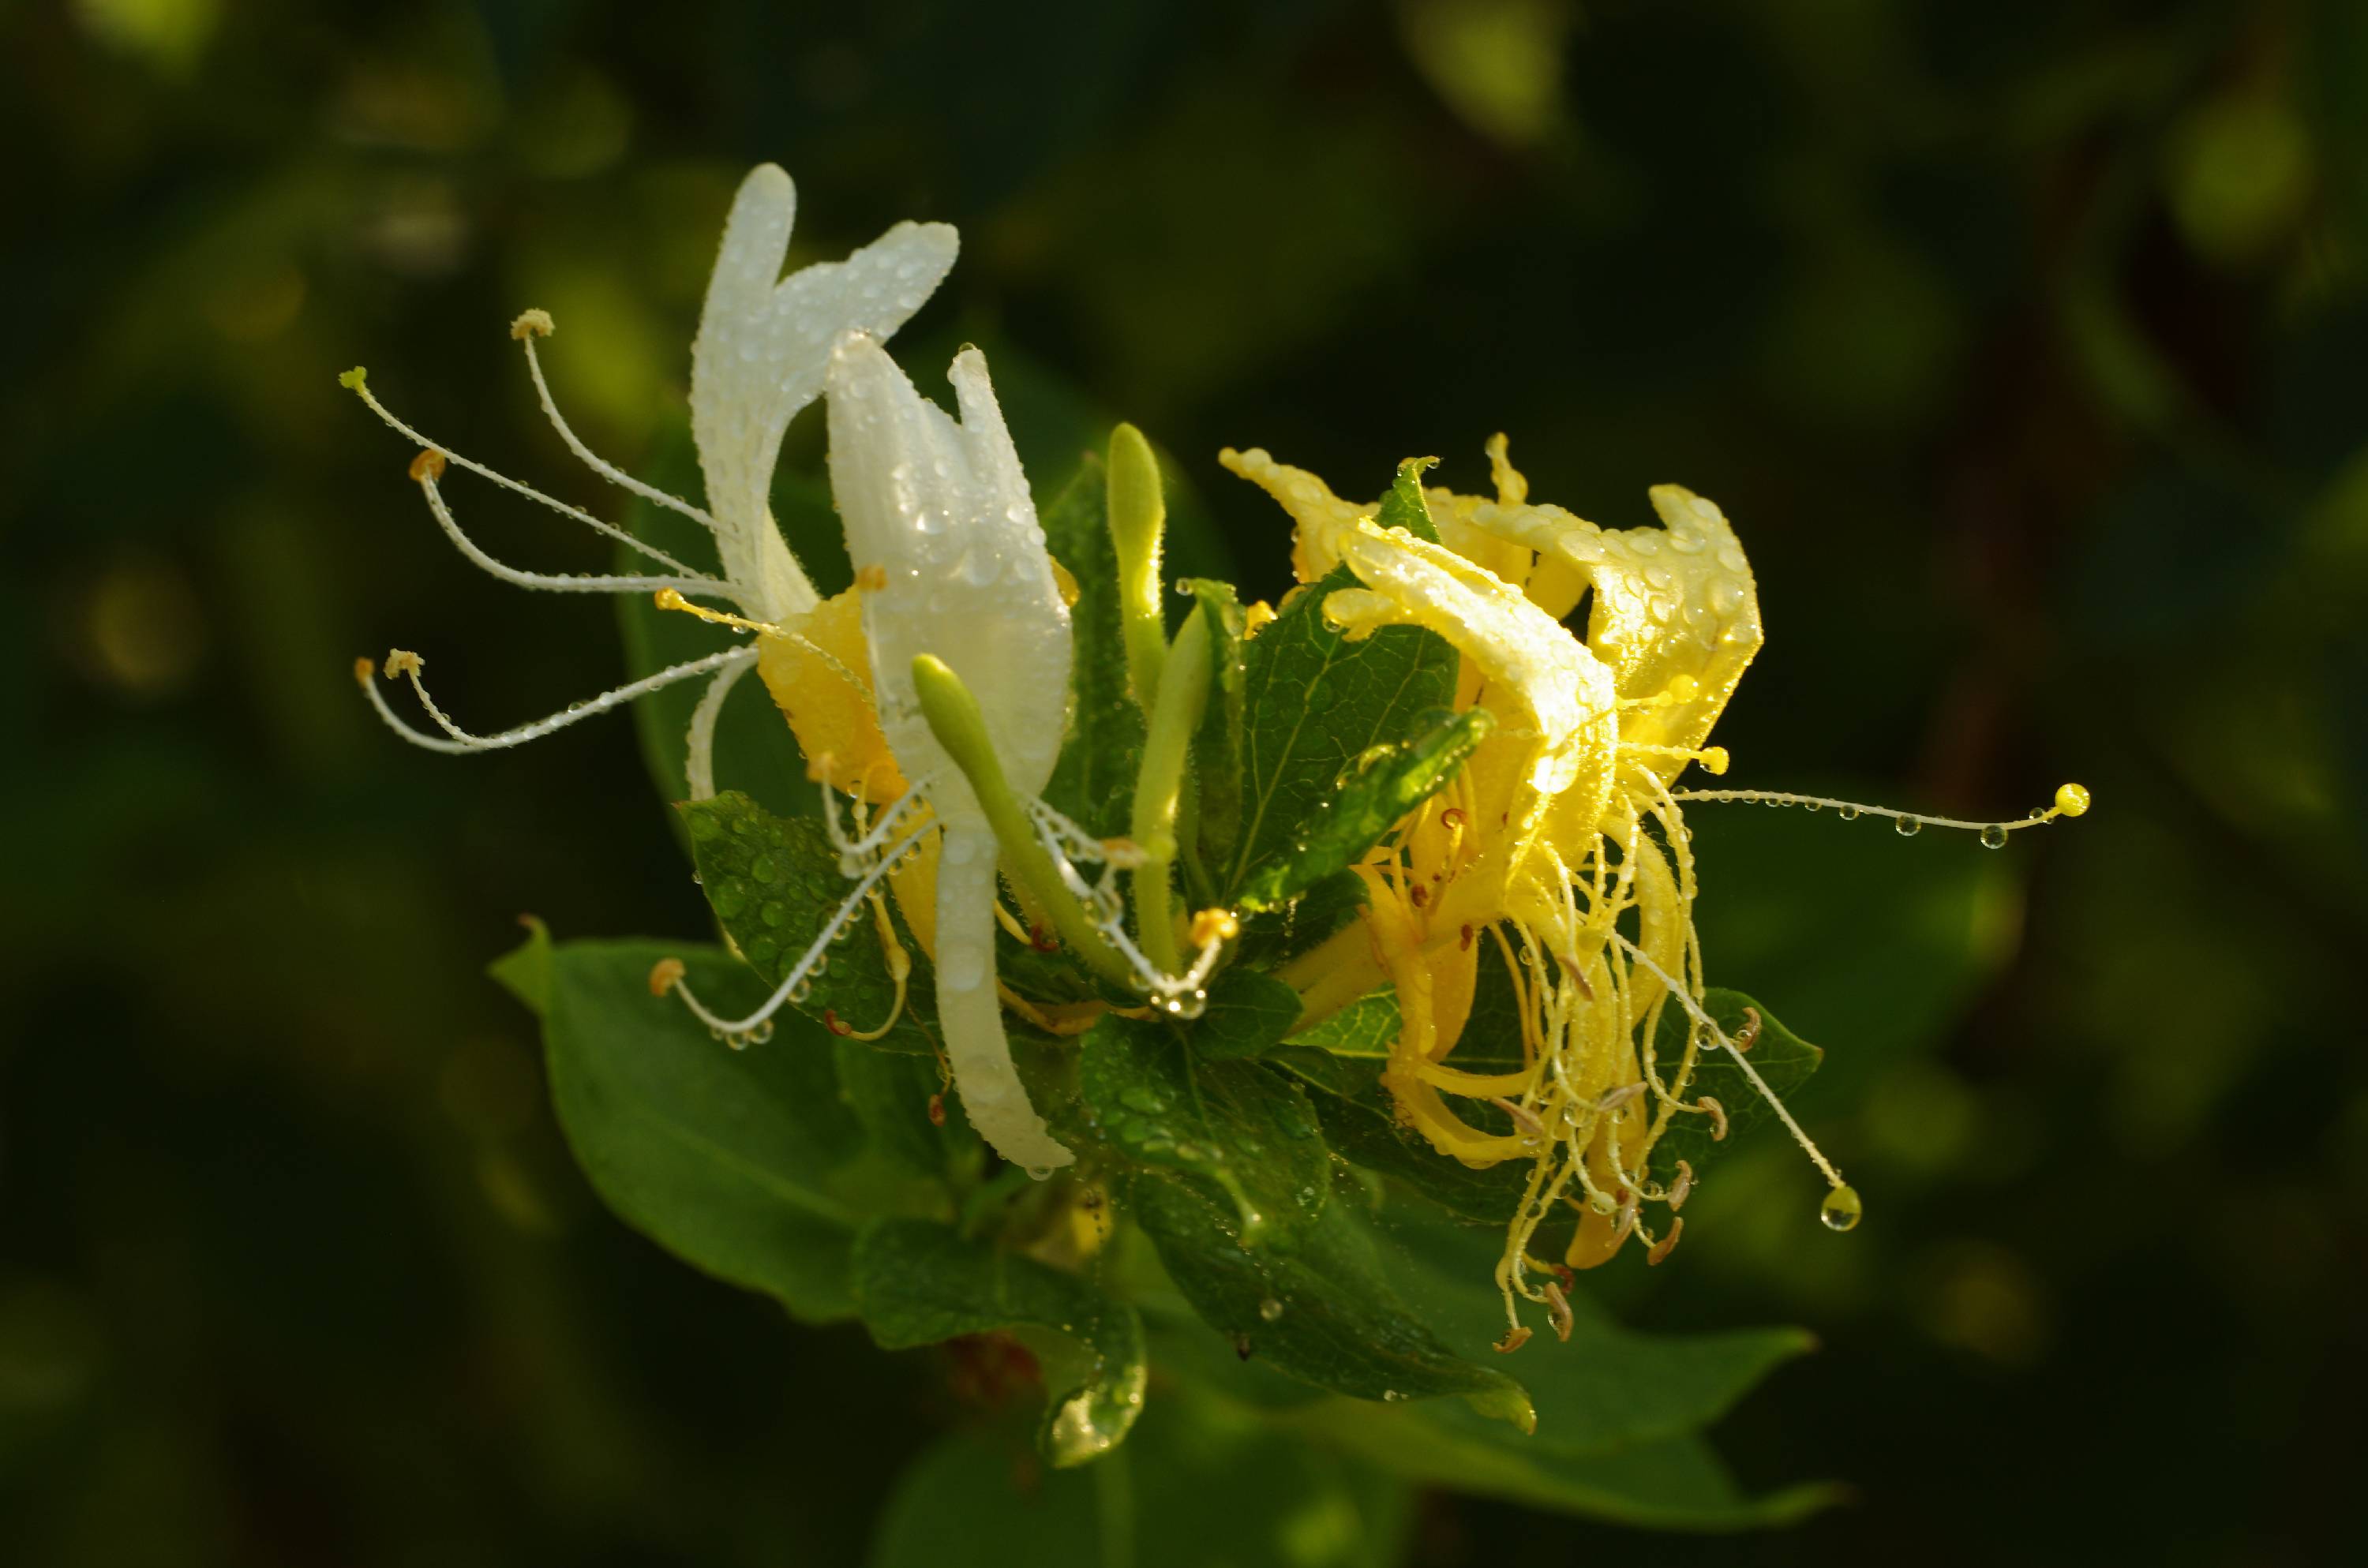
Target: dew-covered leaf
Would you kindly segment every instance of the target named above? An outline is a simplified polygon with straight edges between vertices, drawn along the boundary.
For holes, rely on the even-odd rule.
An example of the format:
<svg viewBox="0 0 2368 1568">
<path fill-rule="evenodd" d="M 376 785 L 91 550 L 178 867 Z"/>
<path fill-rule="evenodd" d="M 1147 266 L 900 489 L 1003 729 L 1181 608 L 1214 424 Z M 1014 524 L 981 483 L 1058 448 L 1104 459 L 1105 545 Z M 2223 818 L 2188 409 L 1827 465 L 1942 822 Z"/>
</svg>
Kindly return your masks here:
<svg viewBox="0 0 2368 1568">
<path fill-rule="evenodd" d="M 1343 1056 L 1293 1043 L 1272 1053 L 1269 1060 L 1294 1073 L 1304 1084 L 1329 1147 L 1338 1155 L 1375 1173 L 1399 1179 L 1414 1191 L 1460 1216 L 1499 1223 L 1508 1221 L 1524 1196 L 1530 1167 L 1526 1161 L 1510 1161 L 1478 1170 L 1442 1154 L 1398 1117 L 1394 1100 L 1381 1082 L 1382 1061 L 1373 1058 Z"/>
<path fill-rule="evenodd" d="M 1254 1062 L 1198 1059 L 1180 1030 L 1166 1024 L 1110 1016 L 1104 1017 L 1079 1040 L 1079 1089 L 1105 1142 L 1123 1158 L 1138 1165 L 1190 1174 L 1212 1184 L 1226 1199 L 1230 1227 L 1244 1245 L 1256 1248 L 1289 1247 L 1325 1208 L 1331 1166 L 1313 1111 L 1301 1089 Z"/>
<path fill-rule="evenodd" d="M 1132 1210 L 1152 1238 L 1170 1277 L 1203 1321 L 1284 1374 L 1355 1399 L 1388 1403 L 1456 1394 L 1480 1412 L 1526 1429 L 1531 1422 L 1531 1402 L 1520 1384 L 1498 1369 L 1459 1357 L 1405 1307 L 1372 1246 L 1371 1238 L 1343 1202 L 1332 1202 L 1302 1231 L 1293 1251 L 1244 1246 L 1232 1208 L 1214 1190 L 1188 1179 L 1145 1172 L 1132 1183 Z"/>
<path fill-rule="evenodd" d="M 951 1225 L 917 1220 L 882 1220 L 866 1227 L 856 1242 L 853 1259 L 854 1295 L 863 1320 L 878 1345 L 894 1350 L 938 1343 L 961 1335 L 1013 1330 L 1034 1330 L 1060 1336 L 1073 1353 L 1043 1346 L 1048 1406 L 1038 1440 L 1056 1469 L 1081 1464 L 1106 1453 L 1124 1438 L 1142 1409 L 1147 1372 L 1143 1325 L 1134 1308 L 1111 1299 L 1087 1281 L 981 1239 L 968 1238 Z"/>
<path fill-rule="evenodd" d="M 1277 908 L 1245 913 L 1236 962 L 1259 969 L 1273 969 L 1318 946 L 1350 923 L 1368 903 L 1368 891 L 1360 876 L 1346 869 L 1319 880 L 1296 898 Z"/>
<path fill-rule="evenodd" d="M 1383 528 L 1403 528 L 1416 537 L 1431 543 L 1440 543 L 1440 537 L 1421 488 L 1421 474 L 1438 462 L 1437 458 L 1406 459 L 1399 464 L 1390 492 L 1383 498 L 1374 521 Z"/>
<path fill-rule="evenodd" d="M 1259 1055 L 1279 1043 L 1295 1024 L 1302 1009 L 1299 994 L 1284 983 L 1253 970 L 1237 967 L 1220 973 L 1211 984 L 1204 1011 L 1191 1028 L 1192 1050 L 1205 1062 Z"/>
<path fill-rule="evenodd" d="M 1460 656 L 1450 643 L 1420 627 L 1385 627 L 1353 643 L 1326 623 L 1321 607 L 1332 593 L 1358 585 L 1344 566 L 1322 582 L 1296 592 L 1270 623 L 1245 645 L 1244 827 L 1220 885 L 1232 890 L 1252 884 L 1273 860 L 1287 858 L 1359 757 L 1376 746 L 1402 743 L 1426 727 L 1425 714 L 1452 706 Z"/>
<path fill-rule="evenodd" d="M 1236 901 L 1247 909 L 1269 909 L 1351 866 L 1425 800 L 1450 782 L 1494 725 L 1488 711 L 1475 708 L 1458 714 L 1442 710 L 1425 716 L 1414 732 L 1400 741 L 1377 743 L 1357 756 L 1311 818 L 1280 853 L 1266 859 L 1237 891 Z"/>
<path fill-rule="evenodd" d="M 703 892 L 722 927 L 770 991 L 806 951 L 851 889 L 821 821 L 814 817 L 780 818 L 738 791 L 680 806 Z M 895 939 L 912 966 L 899 1012 L 897 989 L 878 929 L 878 910 L 868 902 L 828 951 L 826 967 L 810 979 L 810 992 L 791 1005 L 817 1022 L 834 1017 L 846 1027 L 869 1032 L 895 1014 L 895 1022 L 874 1045 L 879 1050 L 935 1055 L 937 1032 L 932 971 L 883 885 L 881 891 Z"/>
</svg>

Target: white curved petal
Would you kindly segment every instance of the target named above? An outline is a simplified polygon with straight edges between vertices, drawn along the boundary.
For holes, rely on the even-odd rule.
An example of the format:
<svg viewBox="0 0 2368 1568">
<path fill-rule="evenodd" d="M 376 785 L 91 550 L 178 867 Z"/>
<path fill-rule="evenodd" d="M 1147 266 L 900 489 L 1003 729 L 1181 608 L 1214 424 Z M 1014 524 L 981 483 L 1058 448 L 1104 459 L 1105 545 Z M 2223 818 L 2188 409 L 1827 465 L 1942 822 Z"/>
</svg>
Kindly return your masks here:
<svg viewBox="0 0 2368 1568">
<path fill-rule="evenodd" d="M 990 831 L 949 827 L 939 852 L 937 877 L 936 969 L 938 1010 L 949 1062 L 966 1114 L 982 1137 L 1005 1159 L 1038 1175 L 1072 1163 L 1072 1152 L 1053 1138 L 1031 1102 L 1012 1060 L 996 981 L 994 952 L 996 844 Z"/>
<path fill-rule="evenodd" d="M 950 225 L 902 222 L 842 262 L 815 264 L 781 277 L 794 215 L 794 187 L 779 166 L 766 164 L 749 174 L 734 203 L 693 348 L 691 418 L 727 575 L 757 590 L 762 618 L 779 619 L 811 608 L 816 596 L 771 523 L 767 499 L 780 446 L 788 423 L 823 390 L 833 341 L 850 329 L 885 338 L 909 320 L 951 268 L 959 236 Z"/>
<path fill-rule="evenodd" d="M 906 778 L 938 777 L 936 807 L 950 823 L 974 814 L 977 807 L 920 716 L 909 676 L 913 657 L 930 653 L 951 665 L 977 700 L 1008 779 L 1016 792 L 1033 795 L 1050 778 L 1065 721 L 1071 651 L 1069 612 L 1059 593 L 1027 483 L 1001 417 L 982 356 L 966 349 L 950 370 L 965 419 L 960 424 L 923 397 L 874 338 L 849 333 L 833 353 L 829 380 L 830 467 L 851 560 L 860 571 L 878 567 L 885 582 L 863 597 L 863 613 L 883 730 Z"/>
</svg>

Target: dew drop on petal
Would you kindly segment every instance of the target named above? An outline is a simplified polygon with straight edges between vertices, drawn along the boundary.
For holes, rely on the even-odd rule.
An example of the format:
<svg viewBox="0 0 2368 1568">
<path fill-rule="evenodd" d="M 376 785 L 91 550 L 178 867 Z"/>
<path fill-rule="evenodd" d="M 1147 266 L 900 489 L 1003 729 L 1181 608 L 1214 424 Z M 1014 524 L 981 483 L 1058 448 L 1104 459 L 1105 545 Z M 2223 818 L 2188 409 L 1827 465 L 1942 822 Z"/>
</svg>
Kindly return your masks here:
<svg viewBox="0 0 2368 1568">
<path fill-rule="evenodd" d="M 1845 1185 L 1833 1189 L 1825 1199 L 1820 1211 L 1820 1219 L 1826 1227 L 1838 1233 L 1852 1230 L 1858 1225 L 1862 1216 L 1862 1201 L 1853 1187 Z"/>
</svg>

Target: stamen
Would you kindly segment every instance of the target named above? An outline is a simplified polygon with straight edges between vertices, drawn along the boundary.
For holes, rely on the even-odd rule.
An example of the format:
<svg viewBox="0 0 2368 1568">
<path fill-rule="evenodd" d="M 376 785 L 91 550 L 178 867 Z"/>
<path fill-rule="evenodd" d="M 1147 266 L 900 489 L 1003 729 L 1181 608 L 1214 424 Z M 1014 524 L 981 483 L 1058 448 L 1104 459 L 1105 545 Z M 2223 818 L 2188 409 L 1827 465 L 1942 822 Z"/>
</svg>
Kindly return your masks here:
<svg viewBox="0 0 2368 1568">
<path fill-rule="evenodd" d="M 715 610 L 690 603 L 674 586 L 658 589 L 654 597 L 655 607 L 661 610 L 688 613 L 704 621 L 754 633 L 777 637 L 791 637 L 803 645 L 813 647 L 803 639 L 772 623 L 757 621 L 726 612 Z"/>
<path fill-rule="evenodd" d="M 1574 1314 L 1562 1288 L 1555 1282 L 1549 1280 L 1541 1285 L 1546 1298 L 1552 1328 L 1561 1341 L 1567 1343 L 1574 1326 Z"/>
<path fill-rule="evenodd" d="M 691 801 L 711 800 L 714 794 L 713 753 L 714 736 L 723 705 L 734 685 L 757 661 L 745 659 L 726 665 L 706 688 L 695 708 L 686 732 L 686 779 Z"/>
<path fill-rule="evenodd" d="M 668 554 L 634 538 L 632 534 L 592 515 L 457 454 L 424 436 L 393 415 L 368 388 L 365 370 L 359 367 L 339 376 L 340 383 L 355 392 L 383 422 L 418 446 L 524 497 L 581 522 L 609 538 L 670 567 L 695 582 L 712 581 Z M 413 477 L 427 485 L 440 476 L 440 464 L 433 465 L 438 472 L 423 476 L 417 470 L 423 465 L 415 459 Z"/>
<path fill-rule="evenodd" d="M 667 558 L 667 562 L 689 574 L 677 577 L 625 575 L 538 574 L 509 566 L 488 554 L 461 529 L 440 491 L 435 465 L 415 460 L 410 474 L 419 483 L 440 527 L 464 556 L 493 575 L 519 586 L 568 592 L 625 592 L 676 588 L 738 600 L 738 590 L 726 582 L 694 573 Z M 474 464 L 462 464 L 478 472 Z"/>
<path fill-rule="evenodd" d="M 1711 1117 L 1713 1125 L 1712 1136 L 1714 1142 L 1724 1142 L 1729 1131 L 1729 1123 L 1722 1103 L 1713 1096 L 1702 1096 L 1695 1103 L 1699 1109 Z"/>
<path fill-rule="evenodd" d="M 687 985 L 679 983 L 674 987 L 690 1011 L 722 1039 L 744 1040 L 764 1027 L 784 1003 L 805 994 L 810 977 L 837 936 L 865 903 L 866 897 L 908 848 L 912 847 L 922 835 L 937 826 L 933 821 L 916 827 L 895 848 L 865 872 L 849 894 L 834 912 L 814 940 L 764 1004 L 746 1018 L 728 1022 L 719 1017 L 696 998 Z"/>
<path fill-rule="evenodd" d="M 1611 938 L 1629 953 L 1634 960 L 1658 977 L 1697 1024 L 1708 1030 L 1736 1064 L 1835 1189 L 1846 1186 L 1838 1170 L 1820 1151 L 1734 1042 L 1704 1011 L 1699 1002 L 1669 978 L 1644 951 L 1615 930 L 1610 933 Z M 1723 1110 L 1718 1119 L 1724 1125 Z"/>
<path fill-rule="evenodd" d="M 1691 1192 L 1694 1183 L 1694 1176 L 1690 1162 L 1680 1159 L 1676 1162 L 1677 1176 L 1668 1192 L 1666 1203 L 1673 1213 L 1680 1210 Z"/>
<path fill-rule="evenodd" d="M 1646 1256 L 1647 1266 L 1657 1266 L 1666 1259 L 1678 1244 L 1685 1221 L 1681 1217 L 1672 1216 L 1668 1232 L 1650 1246 Z"/>
<path fill-rule="evenodd" d="M 1927 825 L 1975 832 L 1986 847 L 2002 847 L 2009 834 L 2051 822 L 2057 817 L 2078 817 L 2089 810 L 2089 791 L 2077 783 L 2067 783 L 2057 789 L 2053 804 L 2018 821 L 1988 823 L 1942 817 L 1816 796 L 1778 791 L 1692 790 L 1673 791 L 1670 798 L 1681 801 L 1739 802 L 1802 806 L 1813 811 L 1831 808 L 1846 822 L 1866 814 L 1892 820 L 1901 834 L 1912 835 Z"/>
<path fill-rule="evenodd" d="M 1510 1354 L 1521 1348 L 1532 1335 L 1532 1331 L 1526 1326 L 1516 1324 L 1501 1338 L 1493 1345 L 1492 1348 L 1499 1354 Z"/>
<path fill-rule="evenodd" d="M 897 1023 L 906 1005 L 908 983 L 912 969 L 911 960 L 895 934 L 885 900 L 876 889 L 869 895 L 874 912 L 876 934 L 895 990 L 891 1011 L 884 1022 L 870 1031 L 857 1030 L 840 1021 L 834 1025 L 834 1032 L 845 1037 L 870 1042 L 882 1038 Z M 937 1118 L 942 1122 L 941 1106 Z"/>
<path fill-rule="evenodd" d="M 649 990 L 653 997 L 663 997 L 675 985 L 683 980 L 687 972 L 687 967 L 679 958 L 667 957 L 659 960 L 653 966 L 648 978 Z"/>
<path fill-rule="evenodd" d="M 677 497 L 638 480 L 595 455 L 578 437 L 559 412 L 540 362 L 534 339 L 553 335 L 555 324 L 547 312 L 530 308 L 514 320 L 509 332 L 522 346 L 542 410 L 567 448 L 595 473 L 653 504 L 689 518 L 713 531 L 717 526 L 711 514 Z"/>
<path fill-rule="evenodd" d="M 420 675 L 425 664 L 416 654 L 398 649 L 388 655 L 384 672 L 386 679 L 407 676 L 420 702 L 449 739 L 420 732 L 396 715 L 370 677 L 373 669 L 367 659 L 357 662 L 358 682 L 383 722 L 400 736 L 426 749 L 457 755 L 500 749 L 524 744 L 685 679 L 754 660 L 755 649 L 738 647 L 671 667 L 571 706 L 541 720 L 491 735 L 478 736 L 457 727 L 428 696 Z"/>
</svg>

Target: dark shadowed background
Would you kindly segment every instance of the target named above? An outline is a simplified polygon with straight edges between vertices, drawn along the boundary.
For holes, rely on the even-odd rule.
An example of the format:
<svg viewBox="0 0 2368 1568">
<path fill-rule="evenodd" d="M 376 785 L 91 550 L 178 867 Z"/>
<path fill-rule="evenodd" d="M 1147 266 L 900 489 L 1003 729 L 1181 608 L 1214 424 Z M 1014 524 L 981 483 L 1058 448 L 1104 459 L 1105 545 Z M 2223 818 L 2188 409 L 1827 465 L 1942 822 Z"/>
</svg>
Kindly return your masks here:
<svg viewBox="0 0 2368 1568">
<path fill-rule="evenodd" d="M 955 342 L 985 344 L 1013 404 L 1137 420 L 1185 465 L 1253 594 L 1287 583 L 1285 519 L 1212 460 L 1253 443 L 1372 496 L 1405 455 L 1441 453 L 1445 483 L 1483 488 L 1482 440 L 1505 429 L 1539 499 L 1630 526 L 1665 479 L 1720 502 L 1751 551 L 1770 640 L 1721 729 L 1741 786 L 1815 788 L 1955 814 L 2018 815 L 2077 778 L 2097 810 L 1991 853 L 1969 837 L 1745 806 L 1696 809 L 1710 965 L 1830 1051 L 1799 1109 L 1868 1199 L 1856 1233 L 1818 1230 L 1816 1178 L 1780 1139 L 1708 1191 L 1668 1267 L 1612 1267 L 1588 1284 L 1633 1321 L 1698 1327 L 1799 1321 L 1823 1339 L 1719 1429 L 1720 1448 L 1751 1483 L 1840 1477 L 1858 1499 L 1788 1534 L 1656 1539 L 1440 1496 L 1424 1505 L 1412 1551 L 1421 1565 L 1578 1561 L 2331 1562 L 2355 1551 L 2368 1330 L 2368 1091 L 2357 980 L 2368 944 L 2368 8 L 2345 0 L 1287 3 L 298 5 L 270 0 L 19 0 L 1 10 L 0 515 L 6 522 L 0 971 L 0 1561 L 39 1565 L 851 1563 L 901 1461 L 964 1410 L 936 1352 L 890 1358 L 696 1275 L 612 1221 L 572 1166 L 544 1103 L 531 1021 L 480 974 L 532 910 L 564 934 L 700 935 L 708 917 L 621 719 L 485 759 L 429 758 L 380 731 L 352 687 L 355 655 L 418 648 L 462 722 L 499 728 L 611 685 L 621 663 L 608 606 L 504 588 L 450 551 L 401 473 L 410 453 L 334 384 L 345 366 L 454 449 L 586 502 L 605 499 L 542 426 L 505 325 L 528 304 L 558 317 L 546 363 L 580 430 L 632 464 L 681 412 L 689 335 L 732 186 L 760 158 L 799 180 L 798 257 L 835 256 L 908 215 L 958 222 L 963 258 L 899 347 L 927 389 Z M 472 516 L 510 557 L 595 570 L 599 541 L 476 489 Z M 1040 486 L 1075 464 L 1052 418 L 1018 419 Z M 806 416 L 787 460 L 817 465 L 820 416 Z"/>
</svg>

